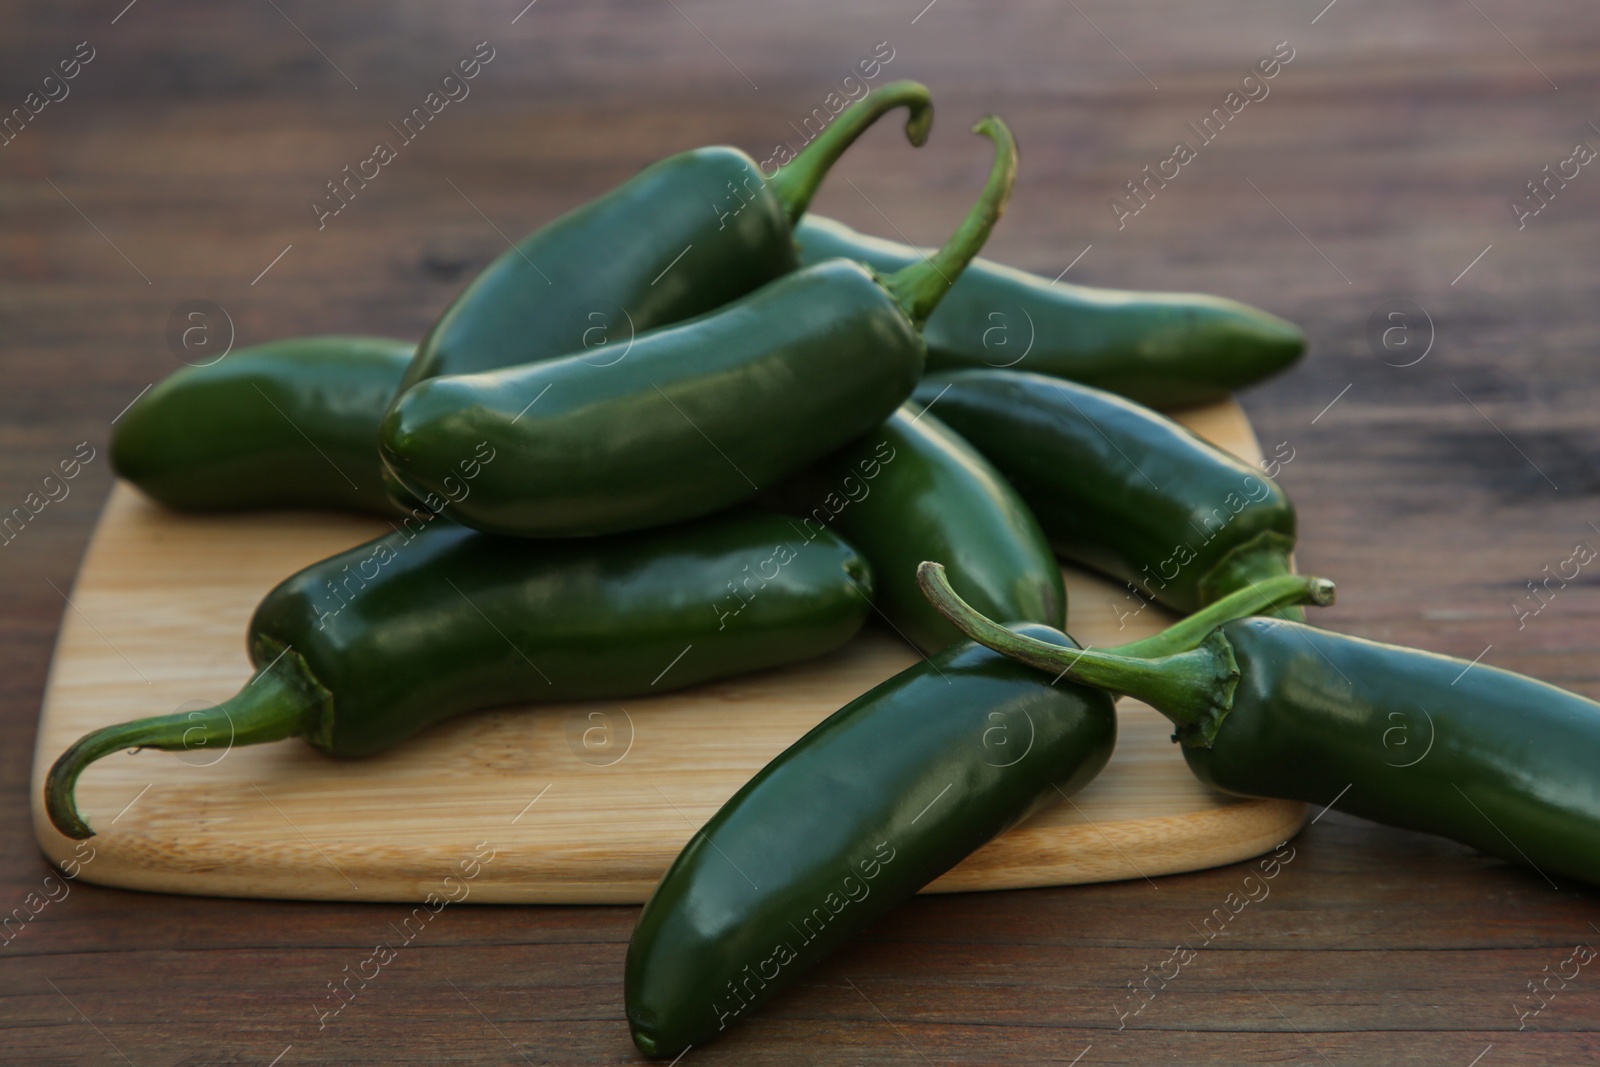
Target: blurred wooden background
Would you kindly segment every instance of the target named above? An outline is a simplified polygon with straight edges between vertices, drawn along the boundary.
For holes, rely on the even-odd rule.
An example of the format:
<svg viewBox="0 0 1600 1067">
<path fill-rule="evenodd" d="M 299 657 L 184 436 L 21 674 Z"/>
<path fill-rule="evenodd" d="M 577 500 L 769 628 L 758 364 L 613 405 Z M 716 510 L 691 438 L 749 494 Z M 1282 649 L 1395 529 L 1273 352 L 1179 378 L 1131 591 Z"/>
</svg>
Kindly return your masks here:
<svg viewBox="0 0 1600 1067">
<path fill-rule="evenodd" d="M 1267 451 L 1293 450 L 1279 477 L 1301 508 L 1303 569 L 1338 579 L 1342 600 L 1319 623 L 1521 670 L 1600 697 L 1600 596 L 1587 570 L 1521 623 L 1512 605 L 1582 542 L 1600 546 L 1598 169 L 1587 165 L 1520 231 L 1507 201 L 1584 141 L 1600 147 L 1600 23 L 1591 4 L 1434 0 L 1397 7 L 1360 0 L 1172 5 L 1146 0 L 745 4 L 719 0 L 307 4 L 300 0 L 221 5 L 184 0 L 18 3 L 0 9 L 0 115 L 24 104 L 62 60 L 94 56 L 0 151 L 0 512 L 10 512 L 86 440 L 96 456 L 0 553 L 0 911 L 37 904 L 47 874 L 26 819 L 33 730 L 51 646 L 77 562 L 109 485 L 109 423 L 148 384 L 180 366 L 165 337 L 173 309 L 201 299 L 226 309 L 241 344 L 323 330 L 417 336 L 464 281 L 515 237 L 673 150 L 719 141 L 764 154 L 882 41 L 894 52 L 881 77 L 916 77 L 933 87 L 940 115 L 931 144 L 915 156 L 891 129 L 876 130 L 840 166 L 815 207 L 868 229 L 886 229 L 867 197 L 916 240 L 940 239 L 980 184 L 988 153 L 963 129 L 988 110 L 1016 128 L 1024 158 L 1012 212 L 989 246 L 994 256 L 1047 273 L 1092 285 L 1220 291 L 1304 323 L 1314 348 L 1302 367 L 1244 398 Z M 1600 1049 L 1600 976 L 1585 970 L 1538 1006 L 1528 989 L 1600 935 L 1593 892 L 1544 881 L 1449 844 L 1329 814 L 1304 831 L 1266 900 L 1248 907 L 1135 1017 L 1129 992 L 1237 888 L 1248 868 L 1096 887 L 920 899 L 865 935 L 779 1003 L 692 1060 L 727 1064 L 1545 1064 L 1589 1061 Z M 393 908 L 141 896 L 75 883 L 0 948 L 0 1061 L 19 1064 L 619 1063 L 635 1059 L 621 1015 L 620 969 L 634 909 L 452 907 L 320 1031 L 316 1009 L 402 915 Z M 1283 40 L 1295 58 L 1196 160 L 1119 232 L 1108 202 Z M 320 232 L 310 204 L 483 40 L 495 51 L 479 78 Z M 1426 358 L 1378 348 L 1369 343 L 1368 317 L 1402 299 L 1423 309 L 1436 332 Z"/>
</svg>

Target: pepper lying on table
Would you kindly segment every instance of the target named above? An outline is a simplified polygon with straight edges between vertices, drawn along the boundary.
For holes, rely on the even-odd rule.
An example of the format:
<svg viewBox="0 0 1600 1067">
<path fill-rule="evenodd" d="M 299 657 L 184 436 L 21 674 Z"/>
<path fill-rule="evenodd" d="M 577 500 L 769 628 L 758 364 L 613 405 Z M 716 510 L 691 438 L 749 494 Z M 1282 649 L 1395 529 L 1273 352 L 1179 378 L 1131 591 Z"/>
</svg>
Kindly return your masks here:
<svg viewBox="0 0 1600 1067">
<path fill-rule="evenodd" d="M 1060 569 L 1034 515 L 1004 478 L 973 447 L 915 403 L 907 403 L 877 429 L 779 487 L 771 497 L 806 528 L 833 528 L 871 560 L 877 582 L 876 608 L 899 636 L 929 655 L 966 639 L 922 597 L 915 574 L 922 559 L 934 558 L 960 561 L 957 577 L 963 595 L 991 616 L 1011 622 L 1039 622 L 1059 628 L 1065 624 L 1067 600 Z"/>
<path fill-rule="evenodd" d="M 110 454 L 116 473 L 168 507 L 202 511 L 284 507 L 324 508 L 386 514 L 404 513 L 385 492 L 383 467 L 376 446 L 378 429 L 416 348 L 413 343 L 385 338 L 332 335 L 283 339 L 231 352 L 217 362 L 188 367 L 171 374 L 135 401 L 113 427 Z"/>
<path fill-rule="evenodd" d="M 635 1043 L 647 1056 L 668 1057 L 713 1038 L 787 986 L 856 933 L 900 904 L 991 838 L 1051 801 L 1086 786 L 1107 762 L 1116 737 L 1116 715 L 1111 694 L 1076 683 L 1063 684 L 966 641 L 902 672 L 836 712 L 775 758 L 719 810 L 676 858 L 645 906 L 630 942 L 625 973 L 625 1005 Z M 1332 602 L 1332 584 L 1320 579 L 1284 576 L 1226 598 L 1177 627 L 1168 641 L 1182 642 L 1241 615 L 1290 604 Z M 1019 624 L 1014 631 L 1069 656 L 1076 647 L 1070 638 L 1041 624 Z M 1158 637 L 1124 647 L 1144 654 L 1159 653 L 1166 646 Z"/>
<path fill-rule="evenodd" d="M 93 834 L 74 808 L 74 783 L 89 763 L 118 750 L 138 747 L 172 750 L 254 744 L 295 737 L 332 756 L 364 756 L 396 744 L 432 723 L 472 710 L 503 704 L 630 696 L 661 692 L 820 655 L 845 643 L 864 622 L 873 588 L 870 567 L 858 552 L 825 530 L 803 544 L 779 515 L 739 511 L 661 530 L 579 542 L 553 543 L 494 538 L 442 521 L 390 534 L 308 567 L 282 582 L 264 598 L 249 624 L 248 646 L 257 673 L 235 697 L 211 709 L 148 718 L 94 730 L 65 751 L 52 766 L 44 786 L 47 811 L 58 831 L 78 839 Z M 715 608 L 742 575 L 773 570 L 734 611 Z"/>
<path fill-rule="evenodd" d="M 831 166 L 854 141 L 883 115 L 902 106 L 909 110 L 905 132 L 912 145 L 924 144 L 933 120 L 928 89 L 913 81 L 898 81 L 877 88 L 846 109 L 793 160 L 768 177 L 744 151 L 724 146 L 691 149 L 654 163 L 618 187 L 537 229 L 484 268 L 448 307 L 424 338 L 404 379 L 403 388 L 437 375 L 478 372 L 582 351 L 600 323 L 621 334 L 626 323 L 641 332 L 712 310 L 800 267 L 793 230 Z"/>
<path fill-rule="evenodd" d="M 968 268 L 930 319 L 925 330 L 931 369 L 1010 368 L 1081 382 L 1154 407 L 1173 408 L 1214 402 L 1286 368 L 1302 354 L 1306 342 L 1299 328 L 1276 316 L 1229 299 L 1201 294 L 1120 291 L 1085 287 L 1041 278 L 979 257 Z M 891 272 L 924 258 L 924 250 L 855 232 L 841 223 L 811 215 L 797 227 L 803 263 L 837 257 L 857 259 L 880 271 Z"/>
<path fill-rule="evenodd" d="M 434 376 L 476 373 L 589 350 L 598 364 L 617 358 L 600 348 L 624 348 L 633 335 L 708 312 L 800 267 L 793 230 L 831 165 L 880 116 L 903 105 L 910 111 L 905 130 L 913 146 L 923 144 L 933 121 L 927 88 L 905 80 L 881 86 L 847 108 L 795 157 L 769 178 L 745 152 L 729 147 L 708 147 L 680 153 L 653 164 L 617 188 L 543 226 L 503 253 L 476 277 L 431 327 L 401 383 L 400 392 Z M 391 478 L 390 491 L 405 502 L 405 491 Z"/>
<path fill-rule="evenodd" d="M 1109 651 L 1062 650 L 1048 641 L 1013 632 L 975 612 L 952 591 L 939 564 L 924 563 L 923 586 L 945 617 L 976 641 L 1055 677 L 1062 676 L 1146 701 L 1174 722 L 1184 757 L 1198 777 L 1225 792 L 1326 804 L 1381 823 L 1445 836 L 1516 863 L 1600 885 L 1600 703 L 1508 671 L 1413 649 L 1373 642 L 1279 619 L 1244 618 L 1125 656 Z"/>
<path fill-rule="evenodd" d="M 1260 470 L 1205 441 L 1171 419 L 1110 393 L 1037 374 L 990 370 L 928 375 L 917 387 L 916 399 L 967 440 L 1002 472 L 1030 506 L 1058 554 L 1127 582 L 1134 605 L 1153 599 L 1185 614 L 1262 578 L 1289 573 L 1296 534 L 1296 512 L 1284 491 Z M 1297 608 L 1284 614 L 1303 619 Z"/>
<path fill-rule="evenodd" d="M 926 351 L 919 328 L 984 241 L 1003 211 L 1016 174 L 1016 146 L 1005 124 L 991 115 L 973 129 L 994 141 L 994 162 L 979 201 L 936 255 L 882 279 L 853 261 L 833 260 L 792 273 L 710 314 L 636 337 L 624 356 L 599 366 L 582 354 L 480 374 L 431 378 L 403 392 L 383 423 L 379 444 L 387 467 L 415 494 L 438 493 L 458 458 L 484 440 L 503 458 L 480 476 L 470 497 L 451 507 L 453 519 L 489 533 L 533 537 L 589 536 L 657 525 L 702 515 L 744 500 L 871 430 L 908 398 L 923 370 Z"/>
</svg>

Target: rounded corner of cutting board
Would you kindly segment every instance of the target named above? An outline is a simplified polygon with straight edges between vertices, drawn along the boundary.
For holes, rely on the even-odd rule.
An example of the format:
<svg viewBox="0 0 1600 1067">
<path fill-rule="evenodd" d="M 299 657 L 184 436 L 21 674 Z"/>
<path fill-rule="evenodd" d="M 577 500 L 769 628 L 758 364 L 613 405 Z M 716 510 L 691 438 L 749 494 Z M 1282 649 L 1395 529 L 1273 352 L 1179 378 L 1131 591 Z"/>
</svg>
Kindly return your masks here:
<svg viewBox="0 0 1600 1067">
<path fill-rule="evenodd" d="M 363 761 L 333 761 L 293 741 L 204 756 L 156 752 L 104 759 L 84 773 L 79 802 L 98 835 L 81 844 L 57 834 L 42 811 L 42 780 L 52 760 L 78 735 L 102 724 L 222 700 L 250 675 L 242 631 L 259 596 L 293 570 L 382 532 L 378 519 L 306 513 L 179 515 L 118 482 L 91 539 L 58 640 L 40 718 L 32 787 L 35 836 L 53 864 L 74 862 L 83 881 L 142 890 L 210 895 L 332 900 L 418 901 L 462 860 L 493 850 L 474 878 L 469 899 L 497 903 L 642 903 L 684 842 L 750 775 L 827 714 L 915 660 L 913 651 L 873 630 L 820 660 L 621 705 L 603 702 L 489 711 L 438 726 L 413 743 Z M 1222 796 L 1192 777 L 1154 710 L 1123 700 L 1117 750 L 1096 782 L 990 842 L 923 891 L 960 892 L 1121 880 L 1191 871 L 1252 858 L 1294 835 L 1306 817 L 1302 803 Z M 1152 633 L 1170 618 L 1153 610 L 1130 629 L 1101 635 L 1123 590 L 1104 579 L 1066 567 L 1074 635 L 1091 643 L 1116 643 Z M 1242 409 L 1231 400 L 1174 415 L 1196 432 L 1249 461 L 1259 461 L 1260 449 Z M 591 758 L 575 742 L 599 713 L 631 738 L 627 750 L 611 764 Z"/>
</svg>

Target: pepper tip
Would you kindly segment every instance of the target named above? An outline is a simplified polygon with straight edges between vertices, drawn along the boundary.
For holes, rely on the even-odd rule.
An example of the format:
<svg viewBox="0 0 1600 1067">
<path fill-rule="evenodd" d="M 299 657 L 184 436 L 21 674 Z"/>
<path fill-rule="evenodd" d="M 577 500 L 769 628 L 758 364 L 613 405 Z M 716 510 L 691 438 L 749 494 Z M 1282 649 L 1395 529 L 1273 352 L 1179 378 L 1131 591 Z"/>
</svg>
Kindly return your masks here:
<svg viewBox="0 0 1600 1067">
<path fill-rule="evenodd" d="M 96 835 L 77 810 L 75 795 L 76 781 L 85 763 L 80 756 L 80 745 L 75 745 L 66 751 L 55 761 L 47 775 L 44 790 L 45 807 L 48 818 L 57 831 L 69 839 L 84 840 Z"/>
<path fill-rule="evenodd" d="M 649 1033 L 646 1029 L 639 1027 L 630 1027 L 631 1037 L 637 1049 L 646 1057 L 652 1059 L 661 1059 L 676 1052 L 681 1056 L 682 1052 L 687 1051 L 687 1046 L 681 1050 L 669 1048 Z"/>
</svg>

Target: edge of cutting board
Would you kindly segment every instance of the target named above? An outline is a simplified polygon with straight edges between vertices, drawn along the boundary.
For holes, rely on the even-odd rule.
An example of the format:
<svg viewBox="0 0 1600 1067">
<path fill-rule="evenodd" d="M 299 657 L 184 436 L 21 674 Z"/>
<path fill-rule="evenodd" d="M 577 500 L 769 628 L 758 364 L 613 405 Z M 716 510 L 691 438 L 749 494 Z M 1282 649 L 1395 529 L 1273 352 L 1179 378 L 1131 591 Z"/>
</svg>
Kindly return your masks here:
<svg viewBox="0 0 1600 1067">
<path fill-rule="evenodd" d="M 453 720 L 388 753 L 360 761 L 336 761 L 293 741 L 212 754 L 151 752 L 103 760 L 83 775 L 79 800 L 99 834 L 81 846 L 57 834 L 42 810 L 42 778 L 59 751 L 87 729 L 126 718 L 212 703 L 234 692 L 251 674 L 241 638 L 252 607 L 269 586 L 299 567 L 382 532 L 381 520 L 303 513 L 203 516 L 166 512 L 120 482 L 106 503 L 65 611 L 41 712 L 32 787 L 35 834 L 52 863 L 78 862 L 79 878 L 100 884 L 152 891 L 226 896 L 379 901 L 420 901 L 463 863 L 492 854 L 469 881 L 466 899 L 489 903 L 635 903 L 643 901 L 683 844 L 739 785 L 816 721 L 917 658 L 900 641 L 870 628 L 844 648 L 816 661 L 641 700 L 493 710 Z M 923 891 L 958 892 L 1120 880 L 1203 869 L 1255 857 L 1296 834 L 1306 817 L 1303 803 L 1223 796 L 1190 775 L 1159 714 L 1127 699 L 1119 707 L 1119 743 L 1110 765 L 1093 784 L 987 844 Z M 1110 626 L 1122 588 L 1068 567 L 1072 631 L 1087 643 L 1111 644 L 1156 631 L 1172 617 L 1149 608 L 1119 632 Z M 1243 411 L 1231 401 L 1177 415 L 1195 431 L 1253 462 L 1261 453 Z M 616 760 L 584 747 L 598 715 L 630 744 Z"/>
</svg>

